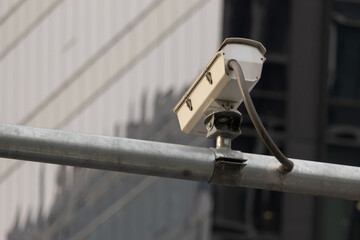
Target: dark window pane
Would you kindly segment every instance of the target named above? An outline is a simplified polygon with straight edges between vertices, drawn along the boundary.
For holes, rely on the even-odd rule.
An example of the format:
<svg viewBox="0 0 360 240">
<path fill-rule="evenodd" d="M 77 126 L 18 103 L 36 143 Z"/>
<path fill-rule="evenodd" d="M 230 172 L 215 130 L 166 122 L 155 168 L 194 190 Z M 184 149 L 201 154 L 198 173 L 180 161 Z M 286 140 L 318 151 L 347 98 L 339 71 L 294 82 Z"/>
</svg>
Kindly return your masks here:
<svg viewBox="0 0 360 240">
<path fill-rule="evenodd" d="M 330 123 L 333 124 L 346 124 L 351 125 L 360 126 L 360 109 L 358 108 L 334 106 L 330 108 L 329 115 Z"/>
<path fill-rule="evenodd" d="M 360 19 L 360 4 L 358 3 L 338 3 L 340 2 L 336 3 L 335 4 L 334 8 L 337 13 L 347 17 L 348 18 L 353 20 Z"/>
<path fill-rule="evenodd" d="M 346 26 L 346 24 L 338 23 L 336 25 L 337 34 L 336 39 L 337 39 L 336 62 L 336 75 L 335 82 L 334 86 L 332 90 L 332 95 L 337 97 L 348 98 L 355 98 L 360 99 L 360 28 Z M 343 14 L 345 18 L 349 18 L 354 15 L 354 9 L 357 10 L 357 15 L 360 19 L 360 5 L 357 7 L 351 7 L 341 8 Z"/>
<path fill-rule="evenodd" d="M 238 37 L 249 38 L 251 19 L 250 13 L 251 1 L 249 0 L 226 0 L 224 4 L 224 13 L 223 34 L 224 38 L 231 37 Z"/>
<path fill-rule="evenodd" d="M 285 91 L 286 89 L 286 67 L 280 64 L 276 64 L 266 63 L 266 61 L 263 67 L 262 75 L 259 81 L 255 87 L 254 90 L 258 89 L 276 91 Z"/>
<path fill-rule="evenodd" d="M 328 149 L 328 160 L 330 163 L 334 163 L 347 165 L 356 166 L 360 166 L 360 158 L 359 160 L 360 153 L 360 149 L 358 148 L 338 146 L 329 146 Z"/>
<path fill-rule="evenodd" d="M 266 19 L 264 23 L 266 24 L 264 28 L 265 36 L 262 40 L 269 52 L 285 53 L 287 49 L 288 25 L 289 21 L 290 9 L 290 1 L 286 0 L 279 0 L 275 1 L 269 1 Z"/>
</svg>

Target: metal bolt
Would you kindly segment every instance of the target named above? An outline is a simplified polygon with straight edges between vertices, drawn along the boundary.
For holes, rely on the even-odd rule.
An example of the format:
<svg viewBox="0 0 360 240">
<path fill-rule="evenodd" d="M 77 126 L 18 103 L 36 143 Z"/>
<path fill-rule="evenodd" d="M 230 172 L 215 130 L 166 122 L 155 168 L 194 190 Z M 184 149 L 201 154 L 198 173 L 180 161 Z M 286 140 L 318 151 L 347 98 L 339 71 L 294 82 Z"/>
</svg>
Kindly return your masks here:
<svg viewBox="0 0 360 240">
<path fill-rule="evenodd" d="M 191 99 L 187 99 L 186 102 L 187 106 L 191 112 L 193 109 Z"/>
<path fill-rule="evenodd" d="M 208 82 L 211 84 L 213 83 L 212 77 L 210 72 L 207 72 L 205 75 Z"/>
</svg>

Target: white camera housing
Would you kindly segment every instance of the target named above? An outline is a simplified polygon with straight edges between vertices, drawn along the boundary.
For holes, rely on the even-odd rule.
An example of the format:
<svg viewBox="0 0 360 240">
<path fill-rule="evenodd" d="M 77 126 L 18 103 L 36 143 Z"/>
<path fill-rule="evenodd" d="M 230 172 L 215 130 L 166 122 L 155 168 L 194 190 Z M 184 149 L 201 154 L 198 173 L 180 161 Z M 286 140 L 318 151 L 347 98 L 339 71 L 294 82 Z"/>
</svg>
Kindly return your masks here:
<svg viewBox="0 0 360 240">
<path fill-rule="evenodd" d="M 265 60 L 264 54 L 266 50 L 262 44 L 254 40 L 239 38 L 228 38 L 223 43 L 215 55 L 203 70 L 197 79 L 187 91 L 172 111 L 177 114 L 181 129 L 184 133 L 206 137 L 207 131 L 204 122 L 205 117 L 214 112 L 224 110 L 236 110 L 243 100 L 240 93 L 240 88 L 233 72 L 227 69 L 227 63 L 231 60 L 236 60 L 240 65 L 244 74 L 246 84 L 249 90 L 253 88 L 261 77 L 262 67 Z"/>
</svg>

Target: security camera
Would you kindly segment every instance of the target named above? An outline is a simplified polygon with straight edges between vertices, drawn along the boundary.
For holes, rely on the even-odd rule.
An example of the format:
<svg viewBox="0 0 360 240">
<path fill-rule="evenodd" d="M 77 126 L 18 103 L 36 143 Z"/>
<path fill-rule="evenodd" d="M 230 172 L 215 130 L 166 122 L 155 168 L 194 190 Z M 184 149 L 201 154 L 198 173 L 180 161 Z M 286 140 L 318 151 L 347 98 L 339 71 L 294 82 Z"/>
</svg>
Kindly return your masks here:
<svg viewBox="0 0 360 240">
<path fill-rule="evenodd" d="M 253 40 L 241 38 L 228 38 L 222 44 L 219 49 L 178 103 L 172 111 L 177 114 L 181 130 L 185 133 L 198 136 L 209 137 L 217 136 L 220 130 L 223 135 L 225 127 L 229 138 L 233 138 L 241 133 L 238 126 L 241 120 L 241 115 L 236 110 L 243 100 L 240 93 L 239 84 L 233 71 L 228 68 L 228 62 L 235 59 L 240 65 L 242 69 L 246 86 L 249 91 L 253 88 L 261 77 L 262 67 L 265 60 L 264 54 L 266 50 L 262 44 Z"/>
<path fill-rule="evenodd" d="M 216 138 L 216 149 L 222 151 L 221 155 L 218 159 L 225 159 L 240 160 L 236 157 L 227 155 L 231 149 L 231 140 L 241 134 L 240 127 L 242 116 L 237 110 L 238 106 L 244 101 L 245 106 L 251 120 L 260 137 L 269 150 L 278 160 L 282 165 L 278 170 L 282 174 L 292 171 L 294 164 L 281 152 L 268 133 L 262 123 L 253 103 L 249 93 L 261 77 L 262 67 L 265 60 L 264 55 L 266 51 L 262 44 L 253 40 L 238 38 L 230 38 L 225 40 L 215 55 L 207 65 L 173 110 L 177 114 L 181 129 L 184 133 L 212 138 Z"/>
</svg>

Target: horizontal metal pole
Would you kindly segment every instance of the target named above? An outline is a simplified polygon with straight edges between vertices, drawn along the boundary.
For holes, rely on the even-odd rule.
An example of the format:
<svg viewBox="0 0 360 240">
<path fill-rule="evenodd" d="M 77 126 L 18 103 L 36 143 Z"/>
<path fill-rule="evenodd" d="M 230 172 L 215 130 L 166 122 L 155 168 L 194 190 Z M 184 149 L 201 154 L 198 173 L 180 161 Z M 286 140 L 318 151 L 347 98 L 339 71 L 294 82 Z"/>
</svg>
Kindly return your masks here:
<svg viewBox="0 0 360 240">
<path fill-rule="evenodd" d="M 351 200 L 360 200 L 360 168 L 356 167 L 294 159 L 294 169 L 289 174 L 281 174 L 277 171 L 279 164 L 275 157 L 246 153 L 242 155 L 235 151 L 223 149 L 220 150 L 138 140 L 102 136 L 12 125 L 0 124 L 0 157 L 73 166 L 141 174 L 206 182 L 225 185 L 249 187 L 261 189 L 344 198 Z M 242 157 L 247 160 L 245 166 L 242 162 L 228 156 Z"/>
<path fill-rule="evenodd" d="M 0 124 L 0 157 L 26 160 L 31 161 L 90 168 L 123 172 L 192 180 L 206 182 L 211 179 L 214 166 L 214 152 L 209 149 L 203 148 L 146 141 L 78 133 L 14 125 Z"/>
<path fill-rule="evenodd" d="M 248 160 L 247 165 L 242 172 L 238 185 L 255 188 L 295 193 L 308 194 L 322 196 L 334 197 L 352 200 L 360 200 L 360 167 L 356 167 L 343 165 L 303 160 L 295 159 L 291 159 L 294 163 L 294 168 L 290 173 L 282 175 L 277 171 L 279 164 L 275 158 L 271 156 L 244 153 L 244 158 Z"/>
</svg>

